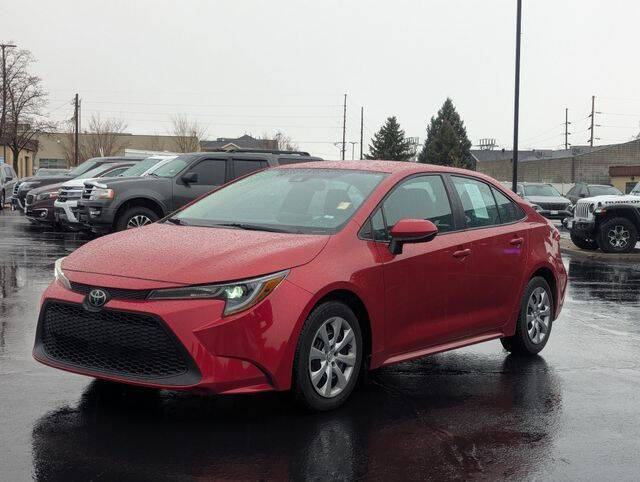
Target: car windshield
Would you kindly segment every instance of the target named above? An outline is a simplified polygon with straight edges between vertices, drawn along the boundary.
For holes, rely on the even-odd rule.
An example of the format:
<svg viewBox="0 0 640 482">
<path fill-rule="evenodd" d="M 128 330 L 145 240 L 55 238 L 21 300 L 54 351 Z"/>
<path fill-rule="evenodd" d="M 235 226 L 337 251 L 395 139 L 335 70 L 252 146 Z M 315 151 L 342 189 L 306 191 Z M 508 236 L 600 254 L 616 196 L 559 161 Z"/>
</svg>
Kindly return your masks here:
<svg viewBox="0 0 640 482">
<path fill-rule="evenodd" d="M 613 195 L 621 195 L 622 193 L 620 190 L 612 186 L 597 185 L 593 185 L 589 187 L 589 192 L 590 196 Z"/>
<path fill-rule="evenodd" d="M 640 182 L 638 182 L 632 190 L 630 194 L 636 195 L 640 196 Z"/>
<path fill-rule="evenodd" d="M 542 185 L 524 185 L 524 194 L 527 196 L 550 196 L 561 197 L 561 194 L 551 185 L 546 184 Z"/>
<path fill-rule="evenodd" d="M 35 173 L 35 177 L 56 176 L 60 175 L 60 176 L 64 175 L 68 172 L 67 171 L 62 169 L 53 169 L 41 168 Z"/>
<path fill-rule="evenodd" d="M 283 168 L 259 172 L 222 188 L 181 211 L 172 218 L 172 222 L 180 224 L 207 226 L 231 225 L 240 229 L 250 229 L 298 233 L 327 234 L 336 232 L 344 226 L 380 182 L 387 174 L 353 170 L 333 169 L 299 169 Z"/>
<path fill-rule="evenodd" d="M 89 170 L 78 176 L 74 179 L 88 179 L 98 177 L 108 168 L 108 166 L 102 165 L 98 166 L 93 168 L 94 169 Z"/>
<path fill-rule="evenodd" d="M 97 161 L 88 160 L 82 163 L 74 168 L 68 172 L 68 176 L 75 178 L 79 176 L 92 169 L 98 165 Z"/>
<path fill-rule="evenodd" d="M 184 169 L 189 163 L 189 159 L 182 157 L 178 157 L 165 164 L 153 172 L 154 175 L 160 177 L 173 177 Z"/>
<path fill-rule="evenodd" d="M 134 165 L 120 174 L 119 177 L 137 177 L 141 175 L 156 164 L 160 162 L 163 159 L 155 158 L 147 158 L 138 162 Z"/>
</svg>

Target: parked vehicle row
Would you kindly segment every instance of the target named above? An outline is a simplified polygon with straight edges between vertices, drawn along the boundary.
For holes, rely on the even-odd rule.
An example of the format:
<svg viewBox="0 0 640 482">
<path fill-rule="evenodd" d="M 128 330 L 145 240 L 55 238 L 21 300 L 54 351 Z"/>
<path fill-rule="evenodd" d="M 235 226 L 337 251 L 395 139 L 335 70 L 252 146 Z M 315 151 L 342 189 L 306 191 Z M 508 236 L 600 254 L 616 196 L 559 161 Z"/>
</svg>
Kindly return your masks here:
<svg viewBox="0 0 640 482">
<path fill-rule="evenodd" d="M 6 201 L 13 191 L 13 186 L 18 180 L 17 176 L 12 166 L 4 163 L 0 163 L 0 210 L 4 209 Z"/>
</svg>

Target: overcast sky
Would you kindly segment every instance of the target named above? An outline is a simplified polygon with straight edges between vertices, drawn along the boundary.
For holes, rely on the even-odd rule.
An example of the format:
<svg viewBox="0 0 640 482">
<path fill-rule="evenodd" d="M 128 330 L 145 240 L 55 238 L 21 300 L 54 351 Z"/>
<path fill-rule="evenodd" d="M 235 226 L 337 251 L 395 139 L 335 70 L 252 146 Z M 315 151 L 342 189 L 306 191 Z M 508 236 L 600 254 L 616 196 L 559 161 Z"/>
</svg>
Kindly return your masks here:
<svg viewBox="0 0 640 482">
<path fill-rule="evenodd" d="M 73 115 L 69 102 L 76 91 L 81 95 L 85 122 L 91 114 L 125 119 L 130 133 L 168 133 L 171 113 L 185 113 L 206 125 L 209 138 L 283 131 L 312 153 L 336 159 L 340 150 L 332 144 L 341 140 L 343 93 L 347 93 L 347 141 L 359 141 L 360 107 L 365 109 L 365 146 L 387 116 L 396 115 L 407 136 L 424 137 L 426 124 L 448 95 L 453 99 L 474 145 L 483 137 L 493 137 L 502 146 L 510 149 L 512 142 L 515 29 L 515 0 L 343 1 L 330 0 L 244 1 L 146 0 L 72 1 L 0 0 L 0 41 L 12 41 L 32 51 L 38 61 L 34 68 L 50 93 L 50 115 L 58 121 Z M 564 108 L 569 108 L 573 144 L 584 144 L 588 139 L 588 118 L 592 93 L 596 99 L 599 144 L 627 140 L 640 131 L 640 63 L 638 59 L 640 3 L 636 1 L 558 0 L 523 0 L 523 15 L 520 146 L 552 149 L 564 143 Z"/>
</svg>

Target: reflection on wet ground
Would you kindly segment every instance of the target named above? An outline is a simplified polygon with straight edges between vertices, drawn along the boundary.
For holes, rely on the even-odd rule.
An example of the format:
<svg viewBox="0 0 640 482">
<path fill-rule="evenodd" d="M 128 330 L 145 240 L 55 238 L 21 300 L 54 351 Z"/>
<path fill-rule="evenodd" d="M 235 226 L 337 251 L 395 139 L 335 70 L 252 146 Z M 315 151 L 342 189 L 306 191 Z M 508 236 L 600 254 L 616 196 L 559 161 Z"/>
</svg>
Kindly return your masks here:
<svg viewBox="0 0 640 482">
<path fill-rule="evenodd" d="M 125 480 L 294 478 L 329 479 L 373 478 L 378 479 L 458 478 L 509 479 L 631 479 L 637 477 L 640 429 L 635 400 L 640 396 L 640 267 L 567 259 L 570 287 L 564 313 L 553 329 L 550 343 L 540 356 L 529 359 L 507 356 L 497 341 L 377 370 L 369 376 L 346 406 L 329 414 L 304 414 L 292 406 L 285 394 L 218 397 L 127 388 L 49 369 L 34 362 L 30 354 L 40 294 L 49 281 L 54 260 L 85 242 L 81 237 L 29 229 L 23 217 L 0 212 L 0 418 L 0 468 L 6 481 L 33 477 L 39 480 L 111 479 Z"/>
</svg>

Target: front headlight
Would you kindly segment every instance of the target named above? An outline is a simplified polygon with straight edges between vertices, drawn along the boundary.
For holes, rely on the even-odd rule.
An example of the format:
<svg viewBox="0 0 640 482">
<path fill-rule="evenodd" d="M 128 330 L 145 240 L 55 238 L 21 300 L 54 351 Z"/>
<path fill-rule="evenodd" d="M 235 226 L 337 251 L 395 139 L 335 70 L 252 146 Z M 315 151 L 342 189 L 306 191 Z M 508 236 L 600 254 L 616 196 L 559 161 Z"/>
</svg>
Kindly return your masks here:
<svg viewBox="0 0 640 482">
<path fill-rule="evenodd" d="M 114 193 L 113 189 L 103 188 L 94 188 L 91 193 L 89 200 L 97 200 L 106 199 L 110 200 L 114 198 Z"/>
<path fill-rule="evenodd" d="M 148 299 L 158 300 L 163 299 L 216 299 L 225 301 L 224 315 L 230 315 L 249 308 L 260 302 L 276 288 L 288 274 L 289 270 L 285 270 L 271 275 L 225 284 L 216 284 L 154 290 L 149 294 Z"/>
<path fill-rule="evenodd" d="M 68 289 L 72 289 L 69 281 L 64 274 L 62 267 L 62 261 L 66 258 L 60 258 L 55 261 L 54 270 L 54 275 L 55 279 Z"/>
<path fill-rule="evenodd" d="M 48 192 L 42 193 L 37 195 L 37 200 L 41 200 L 51 198 L 57 198 L 58 196 L 58 192 L 56 191 L 51 191 L 53 192 Z"/>
</svg>

